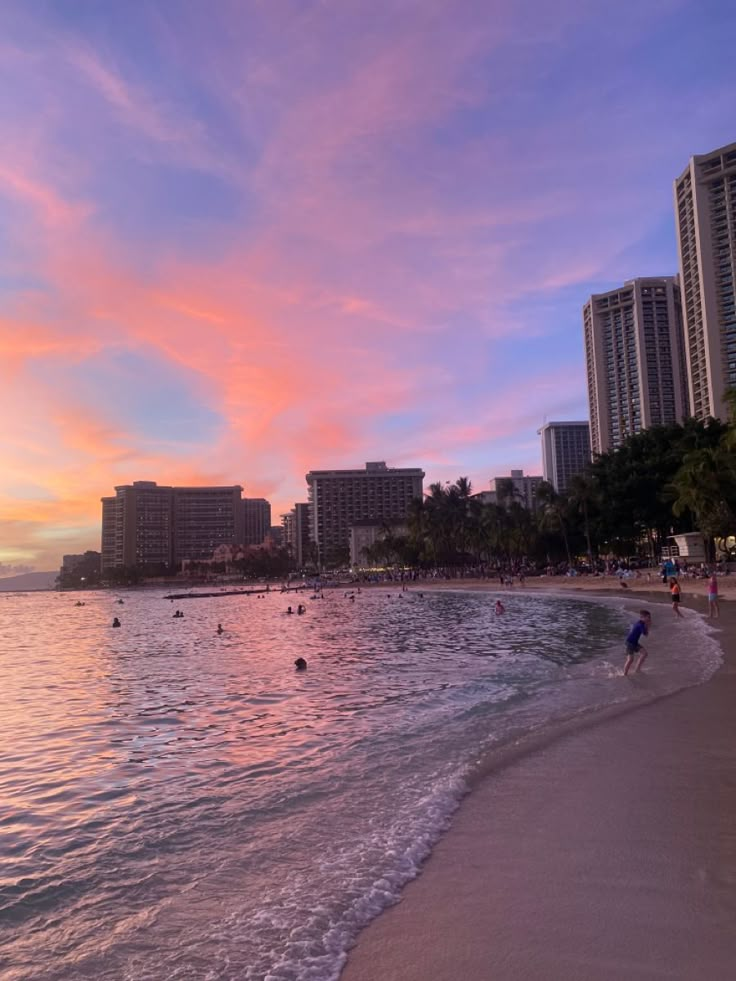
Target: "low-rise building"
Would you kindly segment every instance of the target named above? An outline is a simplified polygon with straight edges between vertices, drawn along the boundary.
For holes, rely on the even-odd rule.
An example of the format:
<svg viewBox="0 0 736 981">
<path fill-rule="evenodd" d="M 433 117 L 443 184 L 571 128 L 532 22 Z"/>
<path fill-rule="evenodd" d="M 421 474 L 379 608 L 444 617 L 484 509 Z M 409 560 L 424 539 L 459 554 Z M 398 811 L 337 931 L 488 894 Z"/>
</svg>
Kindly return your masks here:
<svg viewBox="0 0 736 981">
<path fill-rule="evenodd" d="M 58 580 L 62 588 L 66 586 L 77 586 L 94 585 L 99 582 L 101 570 L 101 553 L 92 549 L 80 554 L 67 554 L 63 556 Z"/>
<path fill-rule="evenodd" d="M 517 502 L 528 509 L 536 510 L 536 496 L 538 487 L 544 480 L 543 476 L 533 475 L 525 475 L 522 469 L 512 469 L 510 475 L 505 477 L 496 477 L 491 480 L 491 490 L 495 495 L 494 503 L 508 503 Z M 505 494 L 506 488 L 510 489 L 510 494 Z"/>
<path fill-rule="evenodd" d="M 350 564 L 352 569 L 368 568 L 376 564 L 369 556 L 369 550 L 378 542 L 386 538 L 388 534 L 394 537 L 405 537 L 408 533 L 408 526 L 404 523 L 397 523 L 377 522 L 372 519 L 359 519 L 354 522 L 350 529 Z"/>
</svg>

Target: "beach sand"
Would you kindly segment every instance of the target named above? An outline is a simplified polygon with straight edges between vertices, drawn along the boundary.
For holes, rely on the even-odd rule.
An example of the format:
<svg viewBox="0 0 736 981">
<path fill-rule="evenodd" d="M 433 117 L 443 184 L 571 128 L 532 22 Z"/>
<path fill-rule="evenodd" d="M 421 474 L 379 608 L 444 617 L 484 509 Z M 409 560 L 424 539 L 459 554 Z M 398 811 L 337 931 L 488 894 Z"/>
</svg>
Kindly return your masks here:
<svg viewBox="0 0 736 981">
<path fill-rule="evenodd" d="M 725 663 L 708 683 L 569 733 L 491 770 L 467 797 L 419 877 L 405 888 L 401 901 L 366 927 L 350 954 L 340 981 L 627 981 L 658 979 L 729 981 L 736 976 L 736 602 L 722 602 L 719 640 L 725 651 Z M 705 611 L 705 598 L 700 594 L 691 605 Z M 560 588 L 561 580 L 548 580 L 549 588 Z M 661 589 L 648 599 L 664 599 Z"/>
</svg>

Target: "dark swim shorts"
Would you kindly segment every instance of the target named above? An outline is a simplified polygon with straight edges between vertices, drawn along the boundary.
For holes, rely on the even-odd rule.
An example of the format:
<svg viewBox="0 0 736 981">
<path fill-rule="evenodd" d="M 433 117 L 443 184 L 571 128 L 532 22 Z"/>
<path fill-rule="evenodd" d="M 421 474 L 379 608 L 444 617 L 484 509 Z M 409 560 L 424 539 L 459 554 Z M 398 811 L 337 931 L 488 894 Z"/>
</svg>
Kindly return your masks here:
<svg viewBox="0 0 736 981">
<path fill-rule="evenodd" d="M 672 602 L 675 603 L 679 603 L 681 598 L 679 593 L 672 595 Z"/>
<path fill-rule="evenodd" d="M 626 653 L 627 657 L 632 656 L 640 651 L 641 649 L 640 645 L 636 644 L 637 645 L 626 643 Z"/>
</svg>

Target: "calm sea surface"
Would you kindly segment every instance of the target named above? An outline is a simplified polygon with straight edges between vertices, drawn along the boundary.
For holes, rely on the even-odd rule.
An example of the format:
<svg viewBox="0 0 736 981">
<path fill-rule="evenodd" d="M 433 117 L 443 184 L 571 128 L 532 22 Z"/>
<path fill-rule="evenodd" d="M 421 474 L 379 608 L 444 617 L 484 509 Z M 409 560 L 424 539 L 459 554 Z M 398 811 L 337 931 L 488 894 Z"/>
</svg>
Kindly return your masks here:
<svg viewBox="0 0 736 981">
<path fill-rule="evenodd" d="M 322 601 L 305 594 L 225 597 L 169 602 L 161 592 L 0 595 L 0 979 L 58 979 L 218 979 L 335 979 L 360 928 L 398 896 L 446 825 L 485 754 L 498 744 L 611 704 L 643 701 L 705 679 L 719 663 L 718 651 L 696 615 L 674 624 L 668 610 L 656 611 L 648 674 L 624 681 L 620 676 L 623 641 L 633 607 L 506 592 L 506 615 L 494 616 L 495 594 L 373 588 L 350 600 L 342 590 L 326 591 Z M 304 617 L 284 613 L 301 599 L 308 608 Z M 307 672 L 294 672 L 294 658 L 308 660 Z M 110 629 L 115 614 L 123 627 Z M 171 618 L 177 605 L 186 616 Z"/>
</svg>

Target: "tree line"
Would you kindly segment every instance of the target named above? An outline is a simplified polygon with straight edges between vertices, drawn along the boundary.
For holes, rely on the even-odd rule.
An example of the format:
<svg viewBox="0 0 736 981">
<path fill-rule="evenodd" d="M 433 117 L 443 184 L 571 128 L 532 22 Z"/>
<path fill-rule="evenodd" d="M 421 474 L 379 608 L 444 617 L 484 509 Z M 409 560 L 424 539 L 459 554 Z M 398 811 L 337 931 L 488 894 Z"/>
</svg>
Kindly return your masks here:
<svg viewBox="0 0 736 981">
<path fill-rule="evenodd" d="M 380 539 L 366 551 L 369 561 L 383 565 L 397 564 L 416 568 L 484 566 L 505 569 L 519 568 L 522 564 L 568 566 L 586 564 L 592 568 L 601 557 L 625 559 L 635 556 L 657 562 L 671 535 L 699 530 L 703 535 L 712 560 L 715 556 L 715 542 L 736 534 L 736 424 L 688 419 L 682 424 L 654 427 L 628 438 L 620 448 L 597 457 L 586 470 L 571 479 L 566 494 L 559 494 L 545 481 L 537 489 L 535 510 L 526 509 L 515 496 L 512 479 L 498 480 L 496 503 L 485 503 L 473 494 L 470 481 L 462 476 L 453 483 L 432 483 L 425 498 L 412 503 L 404 534 L 387 525 Z M 729 399 L 733 417 L 736 404 L 731 393 Z"/>
</svg>

